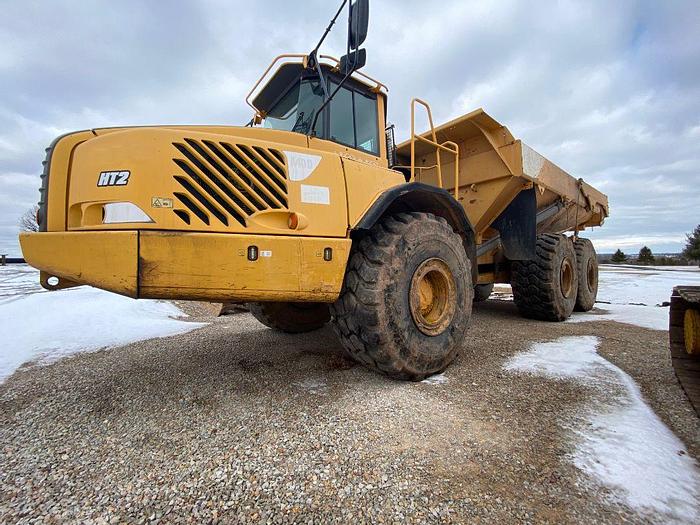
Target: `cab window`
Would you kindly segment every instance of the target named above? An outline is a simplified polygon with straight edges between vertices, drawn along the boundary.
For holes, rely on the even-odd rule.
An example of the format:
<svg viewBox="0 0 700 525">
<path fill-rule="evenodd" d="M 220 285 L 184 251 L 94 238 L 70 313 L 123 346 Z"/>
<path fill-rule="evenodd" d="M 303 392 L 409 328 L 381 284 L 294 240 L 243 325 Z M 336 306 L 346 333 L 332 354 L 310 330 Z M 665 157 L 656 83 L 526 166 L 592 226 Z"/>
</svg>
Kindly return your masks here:
<svg viewBox="0 0 700 525">
<path fill-rule="evenodd" d="M 323 103 L 323 92 L 319 79 L 304 79 L 290 89 L 270 111 L 266 117 L 263 127 L 308 134 L 316 113 Z M 320 133 L 324 126 L 324 114 L 322 113 L 316 121 L 315 130 Z"/>
<path fill-rule="evenodd" d="M 379 156 L 377 113 L 377 99 L 355 90 L 342 86 L 330 103 L 330 115 L 329 138 L 331 140 Z M 337 85 L 331 84 L 331 90 L 335 89 Z"/>
</svg>

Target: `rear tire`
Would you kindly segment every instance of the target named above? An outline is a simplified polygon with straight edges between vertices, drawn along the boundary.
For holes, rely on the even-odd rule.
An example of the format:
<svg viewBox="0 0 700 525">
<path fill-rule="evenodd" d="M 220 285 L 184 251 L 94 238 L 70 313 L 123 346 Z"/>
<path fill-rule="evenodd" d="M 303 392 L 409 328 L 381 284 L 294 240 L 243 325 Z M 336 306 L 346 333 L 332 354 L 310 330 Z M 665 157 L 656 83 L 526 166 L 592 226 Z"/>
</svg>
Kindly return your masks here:
<svg viewBox="0 0 700 525">
<path fill-rule="evenodd" d="M 453 361 L 461 347 L 471 313 L 473 294 L 471 266 L 460 237 L 444 220 L 429 213 L 400 213 L 384 219 L 353 247 L 340 297 L 332 307 L 333 325 L 345 349 L 353 359 L 375 370 L 398 379 L 419 380 L 443 370 Z"/>
<path fill-rule="evenodd" d="M 576 259 L 578 282 L 578 289 L 575 307 L 575 311 L 590 311 L 594 306 L 596 301 L 598 288 L 598 264 L 595 249 L 589 239 L 578 238 L 574 243 L 574 248 L 576 255 Z"/>
<path fill-rule="evenodd" d="M 330 320 L 329 304 L 323 303 L 266 302 L 247 303 L 249 310 L 256 320 L 270 328 L 289 333 L 300 333 L 312 331 L 321 328 Z"/>
<path fill-rule="evenodd" d="M 482 284 L 474 286 L 474 302 L 482 302 L 487 300 L 490 296 L 494 287 L 494 283 L 488 284 Z"/>
<path fill-rule="evenodd" d="M 576 300 L 578 285 L 578 278 L 576 268 L 576 258 L 572 242 L 565 235 L 549 234 L 540 234 L 537 239 L 535 259 L 526 261 L 514 261 L 512 265 L 512 286 L 515 303 L 523 317 L 551 321 L 562 321 L 569 317 L 573 311 Z"/>
</svg>

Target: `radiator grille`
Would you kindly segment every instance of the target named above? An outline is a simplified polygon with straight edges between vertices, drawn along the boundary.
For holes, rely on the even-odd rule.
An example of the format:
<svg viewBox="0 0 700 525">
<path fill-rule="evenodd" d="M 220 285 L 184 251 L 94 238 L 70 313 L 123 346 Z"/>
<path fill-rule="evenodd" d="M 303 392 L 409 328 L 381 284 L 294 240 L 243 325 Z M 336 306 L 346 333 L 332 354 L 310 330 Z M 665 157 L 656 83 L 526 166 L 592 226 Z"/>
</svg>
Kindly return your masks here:
<svg viewBox="0 0 700 525">
<path fill-rule="evenodd" d="M 174 212 L 183 222 L 190 224 L 193 216 L 208 226 L 215 220 L 227 226 L 233 221 L 246 226 L 246 218 L 257 212 L 272 209 L 288 209 L 287 170 L 284 155 L 277 150 L 240 144 L 185 138 L 183 142 L 172 143 L 178 155 L 172 159 L 179 171 L 173 178 L 183 190 L 173 193 L 182 208 L 174 208 Z"/>
</svg>

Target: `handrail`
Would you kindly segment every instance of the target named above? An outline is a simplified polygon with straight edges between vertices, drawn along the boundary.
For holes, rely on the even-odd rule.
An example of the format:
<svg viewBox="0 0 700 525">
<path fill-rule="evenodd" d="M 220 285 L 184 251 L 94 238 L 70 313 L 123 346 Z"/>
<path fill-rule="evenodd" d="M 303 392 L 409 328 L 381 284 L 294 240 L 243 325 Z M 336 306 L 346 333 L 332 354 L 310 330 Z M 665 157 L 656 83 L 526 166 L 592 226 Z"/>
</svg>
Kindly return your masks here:
<svg viewBox="0 0 700 525">
<path fill-rule="evenodd" d="M 410 178 L 412 182 L 416 179 L 414 173 L 416 168 L 415 163 L 415 145 L 416 139 L 433 146 L 436 148 L 436 165 L 439 187 L 443 188 L 440 154 L 440 150 L 445 150 L 455 155 L 454 192 L 455 198 L 458 198 L 459 177 L 459 146 L 455 142 L 449 141 L 438 143 L 433 121 L 430 107 L 428 103 L 418 98 L 413 98 L 411 102 L 411 141 Z M 415 107 L 416 103 L 420 104 L 426 109 L 430 126 L 430 130 L 433 141 L 415 133 Z"/>
<path fill-rule="evenodd" d="M 245 101 L 258 115 L 260 111 L 251 103 L 249 99 L 272 68 L 278 61 L 284 58 L 301 58 L 302 60 L 306 59 L 307 55 L 303 54 L 282 54 L 273 59 L 273 60 L 252 88 L 246 97 Z"/>
<path fill-rule="evenodd" d="M 377 80 L 371 77 L 363 72 L 355 70 L 357 71 L 353 71 L 352 75 L 357 75 L 362 77 L 376 84 L 376 86 L 371 90 L 375 92 L 380 92 L 382 88 L 387 92 L 389 91 L 388 87 L 384 84 Z M 324 59 L 330 59 L 336 63 L 336 69 L 340 64 L 340 60 L 332 56 L 323 54 L 318 57 Z"/>
</svg>

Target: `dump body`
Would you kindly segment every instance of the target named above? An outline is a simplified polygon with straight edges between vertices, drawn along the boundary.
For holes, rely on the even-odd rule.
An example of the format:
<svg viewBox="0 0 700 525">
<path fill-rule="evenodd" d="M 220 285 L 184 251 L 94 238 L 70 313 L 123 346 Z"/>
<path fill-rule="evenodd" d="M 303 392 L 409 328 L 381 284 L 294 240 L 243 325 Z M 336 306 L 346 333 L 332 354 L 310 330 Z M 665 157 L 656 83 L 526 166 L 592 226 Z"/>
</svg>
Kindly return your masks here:
<svg viewBox="0 0 700 525">
<path fill-rule="evenodd" d="M 510 131 L 483 111 L 479 109 L 434 129 L 439 143 L 454 141 L 459 147 L 457 198 L 464 208 L 474 228 L 478 245 L 484 244 L 500 234 L 492 225 L 523 190 L 534 189 L 537 214 L 537 233 L 559 233 L 601 225 L 608 214 L 608 200 L 606 196 L 588 184 L 572 176 L 519 140 L 514 138 Z M 415 165 L 416 181 L 438 185 L 436 148 L 415 140 Z M 442 167 L 442 187 L 454 192 L 454 156 L 444 152 L 439 153 Z M 398 145 L 397 152 L 399 164 L 409 166 L 411 157 L 411 140 Z"/>
</svg>

